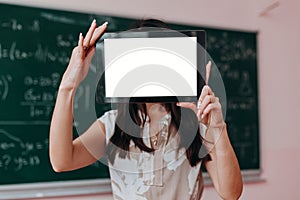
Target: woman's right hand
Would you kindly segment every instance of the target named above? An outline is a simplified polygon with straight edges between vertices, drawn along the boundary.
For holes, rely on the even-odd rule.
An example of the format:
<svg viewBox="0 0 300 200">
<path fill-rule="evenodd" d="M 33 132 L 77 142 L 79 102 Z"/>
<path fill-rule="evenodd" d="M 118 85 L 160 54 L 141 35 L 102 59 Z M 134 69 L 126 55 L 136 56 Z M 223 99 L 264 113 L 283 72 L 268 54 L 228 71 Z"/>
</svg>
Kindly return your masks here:
<svg viewBox="0 0 300 200">
<path fill-rule="evenodd" d="M 106 29 L 107 27 L 107 22 L 98 27 L 97 28 L 96 21 L 94 19 L 85 37 L 82 36 L 82 33 L 80 33 L 78 42 L 78 46 L 77 46 L 73 49 L 71 57 L 67 69 L 64 74 L 60 85 L 60 88 L 74 89 L 76 90 L 79 85 L 85 78 L 88 72 L 91 61 L 93 56 L 95 52 L 95 45 L 97 41 L 102 35 Z"/>
</svg>

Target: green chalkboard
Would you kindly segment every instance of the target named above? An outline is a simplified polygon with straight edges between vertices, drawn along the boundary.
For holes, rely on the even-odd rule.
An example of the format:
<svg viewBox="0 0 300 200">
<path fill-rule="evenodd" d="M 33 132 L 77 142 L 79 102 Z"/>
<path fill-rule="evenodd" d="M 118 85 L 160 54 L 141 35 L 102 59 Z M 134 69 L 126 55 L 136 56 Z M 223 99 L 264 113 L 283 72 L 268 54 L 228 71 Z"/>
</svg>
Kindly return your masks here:
<svg viewBox="0 0 300 200">
<path fill-rule="evenodd" d="M 86 168 L 67 173 L 55 173 L 50 166 L 48 154 L 48 140 L 50 121 L 60 79 L 66 68 L 72 48 L 76 45 L 79 33 L 87 30 L 92 19 L 96 18 L 98 23 L 109 21 L 108 31 L 124 31 L 135 20 L 116 17 L 87 14 L 10 5 L 0 4 L 0 137 L 0 185 L 22 183 L 43 182 L 67 180 L 74 180 L 104 178 L 109 178 L 108 168 L 98 162 Z M 242 170 L 256 170 L 260 168 L 259 147 L 259 140 L 257 74 L 257 62 L 256 33 L 191 26 L 176 24 L 171 24 L 172 29 L 204 29 L 207 33 L 207 49 L 218 67 L 224 81 L 227 94 L 227 114 L 226 118 L 231 140 L 239 160 Z M 89 88 L 80 88 L 80 93 L 75 100 L 75 109 L 77 100 L 86 98 L 84 94 Z M 102 106 L 96 108 L 99 115 L 110 107 L 103 104 Z M 74 127 L 74 138 L 77 134 Z"/>
<path fill-rule="evenodd" d="M 0 5 L 0 25 L 1 29 L 0 34 L 0 115 L 0 171 L 1 177 L 0 184 L 8 184 L 82 179 L 107 178 L 109 175 L 107 167 L 101 164 L 100 162 L 86 168 L 72 172 L 64 173 L 54 173 L 49 162 L 48 149 L 48 140 L 50 121 L 59 83 L 62 75 L 66 67 L 73 47 L 76 43 L 80 31 L 86 31 L 93 16 L 85 14 L 72 13 L 40 9 L 6 5 Z M 74 127 L 74 138 L 77 134 L 76 129 Z"/>
</svg>

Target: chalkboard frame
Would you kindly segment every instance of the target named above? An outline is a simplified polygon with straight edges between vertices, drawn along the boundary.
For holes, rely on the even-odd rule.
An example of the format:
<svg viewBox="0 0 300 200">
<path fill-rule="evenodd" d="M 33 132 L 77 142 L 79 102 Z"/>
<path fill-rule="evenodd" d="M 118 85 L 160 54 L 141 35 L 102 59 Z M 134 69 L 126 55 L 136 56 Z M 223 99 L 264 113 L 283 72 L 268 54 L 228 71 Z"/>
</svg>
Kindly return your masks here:
<svg viewBox="0 0 300 200">
<path fill-rule="evenodd" d="M 110 181 L 110 179 L 94 179 L 92 180 L 84 180 L 60 181 L 40 183 L 29 183 L 10 185 L 1 185 L 0 188 L 0 200 L 17 199 L 37 198 L 52 197 L 69 196 L 80 195 L 88 195 L 108 193 L 112 192 Z M 260 174 L 260 170 L 244 170 L 242 172 L 243 182 L 246 183 L 260 182 L 264 182 L 265 180 Z M 203 173 L 204 183 L 205 186 L 212 186 L 212 181 L 207 172 Z"/>
</svg>

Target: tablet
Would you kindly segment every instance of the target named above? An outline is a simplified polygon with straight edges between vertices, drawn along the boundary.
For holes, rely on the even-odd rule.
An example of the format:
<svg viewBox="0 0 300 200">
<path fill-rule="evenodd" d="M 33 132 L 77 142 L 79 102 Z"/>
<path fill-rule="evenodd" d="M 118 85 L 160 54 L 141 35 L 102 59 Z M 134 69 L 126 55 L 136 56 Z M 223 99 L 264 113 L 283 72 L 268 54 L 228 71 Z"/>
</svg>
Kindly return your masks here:
<svg viewBox="0 0 300 200">
<path fill-rule="evenodd" d="M 131 31 L 116 33 L 105 33 L 102 38 L 97 44 L 97 49 L 96 53 L 98 58 L 97 67 L 97 71 L 100 75 L 97 88 L 96 98 L 98 103 L 118 103 L 141 102 L 186 102 L 197 101 L 205 82 L 206 35 L 204 30 L 181 31 L 177 31 L 166 29 L 155 30 L 151 29 L 146 31 L 145 29 L 138 31 Z"/>
</svg>

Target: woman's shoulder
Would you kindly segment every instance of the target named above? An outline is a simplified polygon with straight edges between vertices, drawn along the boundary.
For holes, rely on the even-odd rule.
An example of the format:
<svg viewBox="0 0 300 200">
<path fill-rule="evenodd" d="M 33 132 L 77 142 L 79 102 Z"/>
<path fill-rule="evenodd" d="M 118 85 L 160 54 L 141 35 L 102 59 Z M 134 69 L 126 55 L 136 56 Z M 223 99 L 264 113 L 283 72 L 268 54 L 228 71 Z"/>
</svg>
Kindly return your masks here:
<svg viewBox="0 0 300 200">
<path fill-rule="evenodd" d="M 113 110 L 109 110 L 103 113 L 103 114 L 100 118 L 104 116 L 112 116 L 117 115 L 117 112 L 119 112 L 115 109 L 111 109 Z"/>
<path fill-rule="evenodd" d="M 112 136 L 114 129 L 116 119 L 117 115 L 117 110 L 110 110 L 106 112 L 99 118 L 97 119 L 103 124 L 105 128 L 105 132 L 108 139 L 109 138 Z"/>
<path fill-rule="evenodd" d="M 108 123 L 108 122 L 115 121 L 115 120 L 117 116 L 118 111 L 116 110 L 108 110 L 110 111 L 106 111 L 102 116 L 97 119 L 100 120 L 104 125 Z"/>
</svg>

